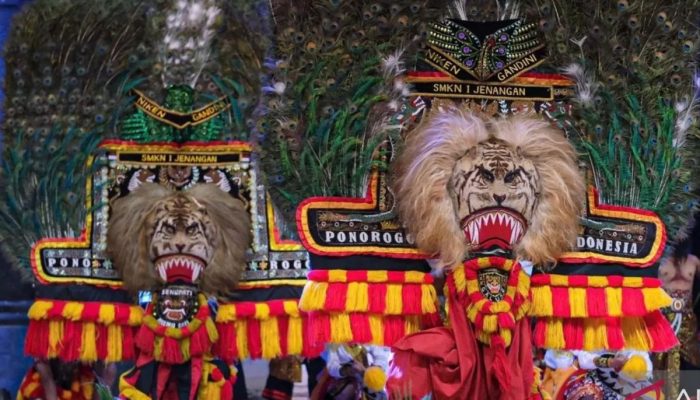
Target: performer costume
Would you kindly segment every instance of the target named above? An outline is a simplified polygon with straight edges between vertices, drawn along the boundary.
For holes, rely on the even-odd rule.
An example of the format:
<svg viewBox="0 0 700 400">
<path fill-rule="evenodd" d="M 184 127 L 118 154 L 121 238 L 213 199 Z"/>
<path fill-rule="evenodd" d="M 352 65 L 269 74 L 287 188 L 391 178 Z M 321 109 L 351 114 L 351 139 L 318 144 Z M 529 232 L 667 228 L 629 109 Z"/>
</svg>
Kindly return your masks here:
<svg viewBox="0 0 700 400">
<path fill-rule="evenodd" d="M 691 253 L 697 245 L 700 226 L 695 218 L 695 224 L 688 237 L 676 244 L 673 253 L 662 261 L 659 270 L 659 277 L 663 283 L 663 287 L 673 299 L 672 304 L 663 310 L 670 323 L 681 345 L 666 353 L 660 354 L 654 359 L 655 369 L 667 371 L 665 378 L 665 387 L 669 396 L 677 396 L 680 379 L 679 373 L 684 366 L 696 367 L 700 366 L 700 345 L 698 341 L 697 331 L 698 325 L 697 317 L 693 309 L 694 299 L 693 290 L 694 282 L 697 278 L 697 271 L 700 266 L 700 262 L 697 256 Z"/>
<path fill-rule="evenodd" d="M 544 358 L 545 368 L 541 388 L 542 392 L 547 394 L 549 399 L 556 398 L 562 388 L 570 378 L 578 369 L 575 363 L 575 358 L 572 352 L 552 350 L 547 350 Z"/>
<path fill-rule="evenodd" d="M 0 226 L 3 245 L 20 230 L 24 236 L 10 252 L 16 264 L 34 272 L 38 281 L 37 299 L 30 310 L 25 353 L 39 359 L 110 363 L 137 359 L 138 368 L 122 380 L 128 396 L 168 397 L 177 390 L 166 383 L 176 382 L 180 392 L 218 398 L 235 376 L 227 365 L 246 357 L 272 359 L 292 355 L 318 356 L 322 348 L 308 345 L 304 338 L 305 315 L 296 307 L 306 277 L 307 255 L 300 243 L 282 237 L 274 208 L 263 185 L 258 165 L 251 159 L 252 141 L 257 137 L 254 119 L 263 85 L 261 69 L 271 44 L 267 5 L 196 0 L 166 2 L 122 0 L 110 2 L 80 0 L 67 5 L 41 0 L 29 4 L 17 19 L 8 46 L 8 103 L 14 104 L 3 123 L 6 154 L 23 155 L 2 158 L 17 179 L 3 180 Z M 200 224 L 209 217 L 218 232 L 207 231 L 203 245 L 216 253 L 227 247 L 238 254 L 224 261 L 183 255 L 163 257 L 162 248 L 151 254 L 149 234 L 134 227 L 155 228 L 155 221 L 138 220 L 165 202 Z M 219 222 L 201 211 L 234 202 L 238 208 Z M 137 290 L 150 291 L 153 298 L 145 316 L 134 300 Z M 123 229 L 121 237 L 107 237 L 121 218 L 131 219 L 133 230 Z M 236 240 L 216 243 L 215 236 L 236 237 L 235 227 L 242 228 Z M 27 50 L 38 58 L 29 68 L 25 62 Z M 181 236 L 194 228 L 173 224 Z M 139 253 L 138 263 L 124 262 L 123 258 Z M 219 308 L 206 306 L 215 295 Z M 28 95 L 44 105 L 27 104 Z M 198 192 L 206 198 L 191 197 Z"/>
<path fill-rule="evenodd" d="M 577 169 L 573 150 L 561 133 L 536 118 L 515 117 L 507 120 L 484 120 L 457 105 L 434 106 L 429 116 L 411 133 L 397 166 L 397 198 L 407 226 L 425 250 L 438 253 L 444 261 L 460 262 L 464 254 L 469 251 L 465 261 L 448 269 L 446 279 L 449 328 L 437 328 L 410 335 L 395 344 L 395 363 L 402 375 L 392 382 L 397 391 L 403 382 L 411 381 L 412 398 L 421 398 L 430 392 L 436 399 L 459 398 L 525 399 L 529 397 L 534 376 L 529 322 L 525 317 L 529 309 L 529 280 L 516 258 L 522 257 L 540 263 L 555 257 L 575 228 L 583 191 L 583 181 Z"/>
<path fill-rule="evenodd" d="M 401 217 L 420 250 L 439 258 L 447 269 L 448 329 L 432 330 L 409 336 L 395 344 L 397 373 L 390 383 L 398 394 L 418 375 L 421 385 L 411 384 L 411 398 L 421 398 L 434 389 L 436 398 L 526 398 L 533 390 L 526 389 L 533 377 L 522 372 L 531 356 L 529 341 L 520 349 L 517 334 L 542 348 L 563 349 L 665 351 L 678 344 L 659 310 L 672 302 L 652 275 L 666 243 L 665 223 L 654 212 L 627 206 L 636 202 L 617 198 L 611 182 L 601 186 L 614 206 L 603 205 L 594 187 L 584 194 L 586 170 L 580 172 L 575 149 L 590 152 L 591 167 L 599 178 L 607 165 L 617 164 L 618 153 L 605 150 L 604 137 L 569 133 L 571 108 L 564 102 L 573 94 L 572 81 L 563 76 L 533 72 L 532 67 L 543 61 L 542 44 L 531 24 L 521 21 L 476 22 L 450 19 L 432 25 L 423 59 L 430 66 L 409 74 L 408 81 L 414 84 L 413 93 L 429 102 L 430 111 L 414 130 L 406 132 L 406 145 L 395 166 L 395 191 Z M 477 289 L 489 290 L 489 286 L 500 287 L 494 276 L 482 279 L 465 297 L 458 286 L 462 272 L 469 283 L 468 262 L 484 268 L 505 263 L 494 259 L 487 246 L 485 255 L 474 240 L 493 228 L 492 218 L 467 227 L 468 216 L 505 204 L 522 217 L 522 240 L 499 248 L 513 253 L 499 256 L 516 261 L 532 261 L 536 271 L 512 292 L 523 296 L 523 315 L 518 315 L 517 298 L 495 310 L 496 317 L 483 313 Z M 502 140 L 495 162 L 478 148 Z M 478 363 L 483 365 L 482 385 L 468 385 L 472 372 L 479 375 Z M 527 153 L 528 146 L 549 148 L 555 140 L 556 150 Z M 468 347 L 467 356 L 462 356 L 466 336 L 479 345 Z M 516 277 L 502 273 L 500 288 Z M 524 171 L 529 171 L 523 183 L 512 178 Z M 549 123 L 537 116 L 539 112 L 555 121 Z M 462 333 L 457 321 L 471 327 Z M 442 339 L 447 345 L 426 346 Z M 457 311 L 465 312 L 464 318 L 454 319 Z M 528 317 L 534 317 L 534 329 L 530 330 Z M 532 198 L 526 207 L 517 201 Z M 471 159 L 483 156 L 480 166 Z M 448 374 L 440 369 L 453 364 Z M 469 372 L 461 371 L 462 365 L 470 365 Z M 648 154 L 643 162 L 655 163 Z M 556 171 L 546 171 L 556 162 Z M 509 131 L 508 138 L 498 136 Z"/>
<path fill-rule="evenodd" d="M 362 345 L 328 345 L 324 354 L 326 361 L 326 369 L 319 380 L 320 382 L 311 395 L 312 400 L 331 399 L 361 399 L 366 400 L 387 398 L 384 389 L 391 353 L 388 348 L 382 346 Z M 361 366 L 359 371 L 356 365 Z"/>
<path fill-rule="evenodd" d="M 77 364 L 69 382 L 56 382 L 57 399 L 86 400 L 92 400 L 94 391 L 94 382 L 96 378 L 93 369 L 89 366 Z M 16 399 L 21 400 L 45 399 L 46 395 L 41 380 L 41 376 L 34 366 L 25 375 L 18 391 Z"/>
<path fill-rule="evenodd" d="M 570 399 L 574 400 L 590 398 L 605 400 L 644 399 L 661 399 L 663 380 L 655 383 L 650 382 L 652 369 L 651 359 L 647 353 L 631 351 L 619 352 L 615 354 L 603 352 L 595 352 L 575 351 L 575 355 L 579 369 L 572 373 L 558 390 L 554 399 Z M 622 357 L 623 364 L 614 367 L 611 361 L 617 357 Z"/>
</svg>

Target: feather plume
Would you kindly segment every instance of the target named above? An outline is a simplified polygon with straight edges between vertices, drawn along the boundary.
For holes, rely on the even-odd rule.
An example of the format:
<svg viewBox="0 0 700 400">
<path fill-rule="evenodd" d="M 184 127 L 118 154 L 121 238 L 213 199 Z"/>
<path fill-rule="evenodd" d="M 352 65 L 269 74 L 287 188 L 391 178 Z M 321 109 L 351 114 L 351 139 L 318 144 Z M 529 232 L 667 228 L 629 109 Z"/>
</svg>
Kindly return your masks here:
<svg viewBox="0 0 700 400">
<path fill-rule="evenodd" d="M 215 31 L 215 24 L 221 13 L 214 0 L 177 0 L 174 9 L 167 13 L 165 19 L 166 23 L 165 34 L 161 44 L 159 57 L 163 67 L 162 78 L 165 88 L 176 84 L 188 84 L 191 88 L 195 86 L 198 78 L 208 61 L 211 51 L 211 44 Z"/>
<path fill-rule="evenodd" d="M 675 105 L 676 118 L 675 127 L 674 141 L 673 143 L 676 148 L 682 148 L 686 142 L 686 136 L 691 127 L 696 123 L 696 115 L 698 108 L 698 103 L 700 100 L 700 76 L 696 70 L 692 85 L 694 90 L 690 99 L 685 99 L 677 101 Z"/>
<path fill-rule="evenodd" d="M 321 195 L 364 196 L 366 177 L 373 167 L 383 167 L 377 160 L 377 147 L 397 128 L 388 116 L 399 110 L 409 88 L 400 76 L 406 68 L 414 65 L 418 47 L 428 22 L 438 18 L 445 11 L 446 1 L 405 3 L 385 1 L 325 2 L 306 1 L 272 1 L 277 34 L 273 61 L 268 62 L 274 69 L 266 93 L 267 112 L 262 121 L 267 129 L 261 140 L 261 156 L 268 187 L 285 220 L 294 222 L 294 212 L 298 203 L 306 197 Z M 285 230 L 289 234 L 295 234 L 294 228 Z"/>
<path fill-rule="evenodd" d="M 517 19 L 520 15 L 520 2 L 511 0 L 483 0 L 479 1 L 453 0 L 448 9 L 448 14 L 450 18 L 473 21 L 481 21 L 504 20 Z"/>
<path fill-rule="evenodd" d="M 577 63 L 573 63 L 562 69 L 562 72 L 572 78 L 576 84 L 576 94 L 574 99 L 580 107 L 589 107 L 593 105 L 593 102 L 597 92 L 598 84 L 591 75 L 586 72 L 581 64 Z"/>
</svg>

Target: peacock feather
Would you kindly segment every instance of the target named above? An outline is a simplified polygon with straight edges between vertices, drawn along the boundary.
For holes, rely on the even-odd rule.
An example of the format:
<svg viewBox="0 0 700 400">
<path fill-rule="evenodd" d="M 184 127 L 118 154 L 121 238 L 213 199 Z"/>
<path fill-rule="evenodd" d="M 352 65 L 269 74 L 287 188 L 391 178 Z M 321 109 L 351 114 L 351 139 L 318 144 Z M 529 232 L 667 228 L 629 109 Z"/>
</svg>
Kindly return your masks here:
<svg viewBox="0 0 700 400">
<path fill-rule="evenodd" d="M 396 76 L 403 71 L 402 65 L 413 68 L 417 54 L 417 46 L 422 44 L 429 23 L 445 12 L 446 1 L 419 1 L 408 3 L 383 1 L 273 1 L 276 41 L 271 80 L 266 88 L 267 112 L 263 120 L 265 135 L 261 137 L 262 163 L 271 194 L 288 222 L 294 220 L 294 211 L 301 200 L 313 196 L 363 196 L 368 173 L 377 163 L 377 146 L 387 138 L 388 115 L 397 110 L 401 97 L 408 94 L 407 88 Z"/>
<path fill-rule="evenodd" d="M 700 171 L 695 159 L 700 131 L 696 122 L 698 94 L 695 75 L 697 47 L 700 33 L 696 25 L 700 1 L 676 1 L 660 2 L 620 0 L 616 1 L 595 1 L 583 7 L 577 2 L 555 1 L 540 2 L 538 6 L 520 11 L 539 19 L 541 29 L 549 32 L 551 61 L 556 65 L 567 66 L 562 70 L 577 82 L 577 95 L 574 101 L 573 120 L 559 113 L 560 122 L 568 129 L 570 137 L 590 165 L 591 174 L 603 202 L 609 204 L 638 207 L 655 211 L 664 219 L 671 237 L 682 234 L 697 204 L 697 191 L 693 181 Z"/>
<path fill-rule="evenodd" d="M 145 59 L 152 47 L 148 40 L 148 15 L 154 10 L 140 1 L 66 1 L 40 0 L 27 7 L 14 20 L 4 53 L 7 69 L 5 84 L 5 119 L 2 127 L 4 140 L 2 166 L 0 173 L 0 242 L 3 255 L 29 275 L 29 256 L 32 243 L 43 237 L 75 237 L 81 232 L 85 219 L 85 181 L 93 173 L 84 167 L 101 139 L 109 136 L 118 106 L 123 99 L 119 97 L 121 87 L 130 85 L 136 75 L 146 76 L 150 65 Z"/>
<path fill-rule="evenodd" d="M 246 140 L 257 128 L 256 110 L 260 109 L 260 92 L 265 80 L 264 61 L 271 46 L 271 14 L 267 1 L 238 0 L 232 1 L 198 0 L 37 0 L 26 6 L 14 20 L 4 52 L 6 66 L 2 168 L 0 172 L 0 251 L 17 267 L 28 273 L 30 248 L 36 240 L 46 237 L 76 237 L 85 224 L 85 193 L 86 181 L 99 165 L 86 168 L 89 157 L 94 156 L 99 142 L 109 137 L 143 141 L 164 140 Z M 135 90 L 176 111 L 187 111 L 223 98 L 230 105 L 226 113 L 184 132 L 177 132 L 140 115 L 134 106 Z"/>
<path fill-rule="evenodd" d="M 77 127 L 64 130 L 55 128 L 48 132 L 48 146 L 36 146 L 42 132 L 35 130 L 31 136 L 20 131 L 6 148 L 0 173 L 0 248 L 9 261 L 30 277 L 30 249 L 34 242 L 45 237 L 77 237 L 84 225 L 85 217 L 90 210 L 85 209 L 85 183 L 98 166 L 94 163 L 92 169 L 84 168 L 89 156 L 94 153 L 102 137 L 97 130 L 87 131 L 79 131 Z"/>
</svg>

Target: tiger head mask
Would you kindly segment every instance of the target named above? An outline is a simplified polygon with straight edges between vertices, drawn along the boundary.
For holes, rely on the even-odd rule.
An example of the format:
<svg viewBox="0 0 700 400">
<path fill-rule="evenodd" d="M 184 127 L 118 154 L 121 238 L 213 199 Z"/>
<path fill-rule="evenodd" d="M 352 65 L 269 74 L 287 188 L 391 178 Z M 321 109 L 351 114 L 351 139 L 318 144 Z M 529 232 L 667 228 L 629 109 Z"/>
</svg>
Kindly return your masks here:
<svg viewBox="0 0 700 400">
<path fill-rule="evenodd" d="M 575 151 L 561 132 L 538 116 L 491 119 L 478 117 L 466 109 L 452 106 L 434 109 L 409 136 L 396 164 L 395 183 L 399 212 L 407 228 L 422 250 L 439 256 L 442 265 L 454 265 L 462 261 L 469 252 L 490 244 L 514 250 L 516 257 L 544 266 L 554 263 L 561 252 L 566 251 L 574 241 L 585 193 L 584 179 L 578 170 Z"/>
<path fill-rule="evenodd" d="M 233 198 L 213 184 L 200 184 L 186 191 L 174 191 L 153 183 L 144 183 L 132 193 L 113 202 L 108 233 L 108 247 L 112 260 L 120 271 L 126 288 L 132 291 L 151 290 L 164 283 L 197 285 L 208 293 L 225 293 L 233 289 L 245 267 L 245 253 L 250 243 L 250 218 L 242 201 Z"/>
</svg>

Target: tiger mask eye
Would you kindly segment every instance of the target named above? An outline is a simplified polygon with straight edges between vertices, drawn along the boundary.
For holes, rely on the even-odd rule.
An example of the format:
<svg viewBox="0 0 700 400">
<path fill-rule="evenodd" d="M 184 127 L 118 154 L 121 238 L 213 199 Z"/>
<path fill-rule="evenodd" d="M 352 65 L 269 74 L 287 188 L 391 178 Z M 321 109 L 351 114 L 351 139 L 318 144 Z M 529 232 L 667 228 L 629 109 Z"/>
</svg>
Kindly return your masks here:
<svg viewBox="0 0 700 400">
<path fill-rule="evenodd" d="M 453 193 L 455 211 L 461 220 L 478 211 L 493 207 L 500 207 L 507 208 L 521 215 L 527 220 L 531 218 L 537 203 L 539 188 L 539 176 L 532 162 L 522 157 L 519 151 L 498 140 L 489 139 L 468 150 L 457 162 L 453 171 L 451 189 Z"/>
</svg>

